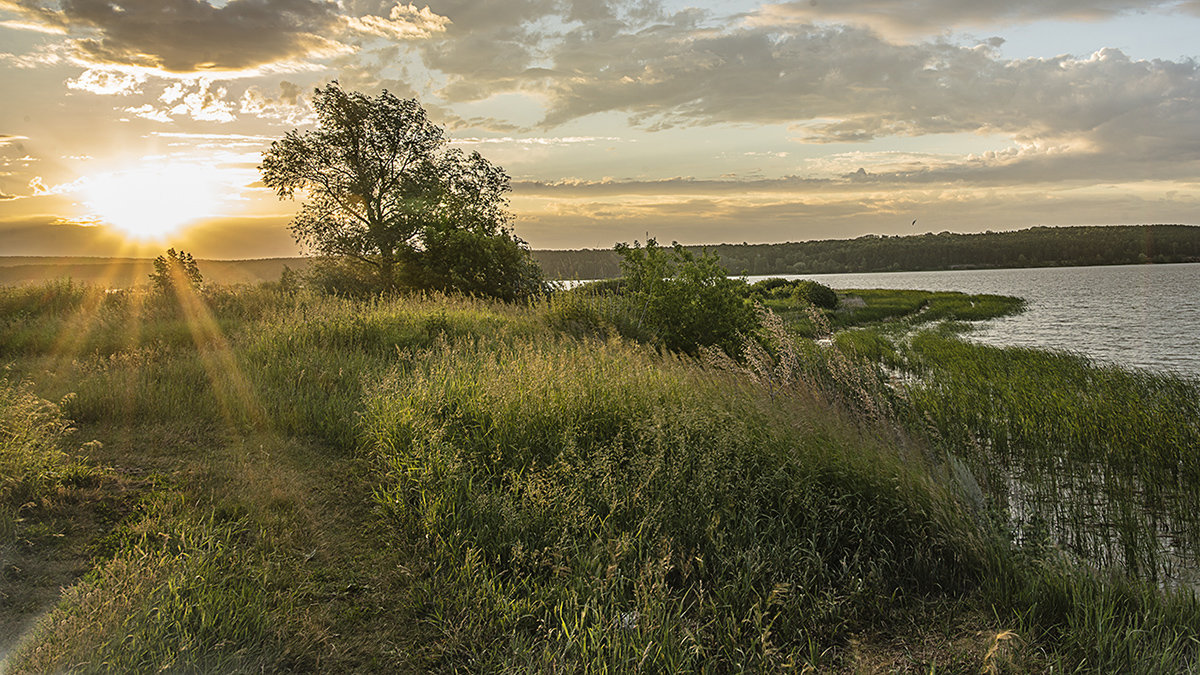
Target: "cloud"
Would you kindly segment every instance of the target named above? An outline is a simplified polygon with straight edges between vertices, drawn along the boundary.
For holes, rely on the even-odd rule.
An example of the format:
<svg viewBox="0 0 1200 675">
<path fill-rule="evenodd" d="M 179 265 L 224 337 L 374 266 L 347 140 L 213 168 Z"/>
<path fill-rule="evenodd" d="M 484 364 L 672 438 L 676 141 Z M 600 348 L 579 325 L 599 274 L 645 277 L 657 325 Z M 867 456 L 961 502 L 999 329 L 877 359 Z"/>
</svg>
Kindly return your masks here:
<svg viewBox="0 0 1200 675">
<path fill-rule="evenodd" d="M 141 106 L 126 108 L 124 110 L 141 118 L 162 123 L 169 123 L 174 120 L 165 110 L 156 109 L 152 104 L 145 104 Z"/>
<path fill-rule="evenodd" d="M 325 0 L 231 0 L 219 8 L 202 0 L 123 0 L 119 4 L 106 0 L 76 0 L 48 5 L 42 0 L 0 0 L 0 9 L 18 14 L 23 22 L 47 30 L 60 31 L 76 37 L 72 42 L 76 56 L 84 62 L 100 65 L 134 66 L 176 73 L 190 73 L 206 71 L 236 71 L 343 51 L 347 47 L 325 36 L 335 34 L 342 20 L 336 3 Z"/>
<path fill-rule="evenodd" d="M 29 181 L 28 186 L 31 190 L 32 196 L 46 196 L 68 194 L 77 192 L 85 187 L 88 183 L 88 179 L 84 177 L 66 183 L 49 185 L 45 183 L 41 176 L 35 176 Z"/>
<path fill-rule="evenodd" d="M 1104 49 L 1086 57 L 1010 60 L 1000 58 L 993 44 L 966 46 L 937 41 L 900 46 L 859 28 L 802 26 L 718 30 L 677 20 L 640 30 L 590 38 L 576 46 L 569 39 L 556 49 L 539 85 L 548 107 L 542 126 L 550 129 L 596 113 L 618 112 L 643 129 L 732 124 L 789 125 L 795 140 L 807 143 L 857 143 L 883 137 L 957 133 L 1000 134 L 1024 146 L 1089 158 L 1110 157 L 1116 166 L 1146 159 L 1164 172 L 1174 162 L 1200 160 L 1200 137 L 1186 130 L 1200 128 L 1200 68 L 1194 60 L 1133 60 L 1117 49 Z"/>
<path fill-rule="evenodd" d="M 253 115 L 260 118 L 275 120 L 294 126 L 310 124 L 315 122 L 315 116 L 304 89 L 296 84 L 285 80 L 280 82 L 278 95 L 272 95 L 264 92 L 256 86 L 249 87 L 243 94 L 240 100 L 239 111 L 243 114 Z"/>
<path fill-rule="evenodd" d="M 505 137 L 483 138 L 466 137 L 453 139 L 453 144 L 470 145 L 512 145 L 559 146 L 605 142 L 618 142 L 624 140 L 618 137 L 571 136 L 569 137 L 531 137 L 523 138 Z"/>
<path fill-rule="evenodd" d="M 203 76 L 187 80 L 177 81 L 166 87 L 156 102 L 164 105 L 148 103 L 135 107 L 128 107 L 123 110 L 142 118 L 162 123 L 170 123 L 177 117 L 186 117 L 196 121 L 227 123 L 235 121 L 234 103 L 228 100 L 228 89 L 220 86 L 214 87 L 212 82 Z"/>
<path fill-rule="evenodd" d="M 66 80 L 66 85 L 69 89 L 101 95 L 118 95 L 122 96 L 141 93 L 141 88 L 147 79 L 145 73 L 129 72 L 114 69 L 96 68 L 90 68 L 81 73 L 78 77 Z"/>
<path fill-rule="evenodd" d="M 573 198 L 654 195 L 709 195 L 786 192 L 792 194 L 807 191 L 821 191 L 829 189 L 835 182 L 831 179 L 789 176 L 773 179 L 741 180 L 702 180 L 689 177 L 675 177 L 652 180 L 605 180 L 517 181 L 512 184 L 514 194 L 526 196 L 553 196 Z"/>
<path fill-rule="evenodd" d="M 428 38 L 437 33 L 445 32 L 449 19 L 431 11 L 428 6 L 418 10 L 414 4 L 398 4 L 391 8 L 388 18 L 371 14 L 360 17 L 348 17 L 346 21 L 349 29 L 363 34 L 398 40 Z"/>
<path fill-rule="evenodd" d="M 232 134 L 173 132 L 152 132 L 152 136 L 159 138 L 186 141 L 199 142 L 207 144 L 211 144 L 215 147 L 228 147 L 232 145 L 259 145 L 273 141 L 274 137 L 269 136 L 231 133 Z"/>
<path fill-rule="evenodd" d="M 888 36 L 907 37 L 944 33 L 953 28 L 974 27 L 978 28 L 1053 20 L 1095 21 L 1133 12 L 1156 11 L 1177 11 L 1180 7 L 1178 0 L 1007 0 L 1003 2 L 963 2 L 959 0 L 801 0 L 793 2 L 769 4 L 747 17 L 747 25 L 777 25 L 788 23 L 834 22 L 869 27 Z"/>
</svg>

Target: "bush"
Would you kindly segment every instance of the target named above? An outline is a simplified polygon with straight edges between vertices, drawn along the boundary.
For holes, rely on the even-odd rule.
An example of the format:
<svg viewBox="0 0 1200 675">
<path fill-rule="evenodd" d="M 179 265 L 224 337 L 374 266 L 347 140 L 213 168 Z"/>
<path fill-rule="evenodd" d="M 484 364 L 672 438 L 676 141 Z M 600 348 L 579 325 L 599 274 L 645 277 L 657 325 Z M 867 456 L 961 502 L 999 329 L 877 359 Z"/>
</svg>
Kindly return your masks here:
<svg viewBox="0 0 1200 675">
<path fill-rule="evenodd" d="M 792 297 L 799 301 L 806 302 L 822 309 L 835 309 L 838 305 L 838 297 L 832 289 L 817 282 L 809 280 L 800 280 L 793 283 Z"/>
<path fill-rule="evenodd" d="M 747 296 L 761 300 L 774 299 L 780 300 L 789 299 L 813 305 L 823 309 L 836 309 L 839 303 L 837 295 L 832 289 L 817 282 L 809 280 L 790 280 L 782 278 L 770 278 L 754 283 L 747 288 Z"/>
<path fill-rule="evenodd" d="M 322 257 L 315 260 L 308 274 L 308 286 L 314 290 L 331 295 L 353 298 L 366 298 L 381 293 L 384 287 L 376 270 L 368 264 L 346 257 Z"/>
<path fill-rule="evenodd" d="M 525 299 L 544 293 L 547 287 L 541 269 L 529 254 L 524 242 L 504 228 L 494 233 L 475 229 L 429 227 L 424 234 L 425 250 L 412 253 L 402 272 L 403 284 L 415 290 L 430 290 L 444 292 L 459 292 L 480 297 L 490 297 L 506 301 Z"/>
<path fill-rule="evenodd" d="M 756 328 L 757 321 L 753 308 L 742 299 L 744 282 L 728 279 L 715 253 L 702 253 L 699 257 L 676 243 L 669 249 L 659 246 L 652 237 L 643 248 L 635 241 L 633 245 L 618 244 L 616 250 L 621 256 L 628 297 L 637 313 L 637 325 L 649 327 L 665 349 L 695 355 L 701 346 L 716 346 L 731 354 L 740 353 L 742 336 Z"/>
</svg>

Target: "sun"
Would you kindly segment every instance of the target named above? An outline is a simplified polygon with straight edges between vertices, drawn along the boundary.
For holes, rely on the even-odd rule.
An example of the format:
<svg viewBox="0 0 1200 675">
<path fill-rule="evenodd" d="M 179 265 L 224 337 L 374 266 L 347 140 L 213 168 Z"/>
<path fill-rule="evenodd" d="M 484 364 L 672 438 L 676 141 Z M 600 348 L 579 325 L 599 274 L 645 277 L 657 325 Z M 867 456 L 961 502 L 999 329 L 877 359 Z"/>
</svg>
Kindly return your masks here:
<svg viewBox="0 0 1200 675">
<path fill-rule="evenodd" d="M 88 176 L 83 189 L 83 203 L 95 219 L 109 225 L 135 240 L 161 240 L 200 218 L 215 214 L 215 208 L 224 198 L 221 188 L 221 177 L 215 169 L 200 164 L 160 164 Z"/>
</svg>

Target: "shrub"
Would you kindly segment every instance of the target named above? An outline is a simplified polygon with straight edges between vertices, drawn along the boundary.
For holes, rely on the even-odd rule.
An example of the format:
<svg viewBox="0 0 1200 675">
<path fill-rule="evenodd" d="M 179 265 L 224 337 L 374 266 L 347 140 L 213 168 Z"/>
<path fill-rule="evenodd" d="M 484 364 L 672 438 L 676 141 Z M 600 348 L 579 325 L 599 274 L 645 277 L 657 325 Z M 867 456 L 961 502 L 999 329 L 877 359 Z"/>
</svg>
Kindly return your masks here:
<svg viewBox="0 0 1200 675">
<path fill-rule="evenodd" d="M 525 299 L 544 293 L 547 287 L 541 269 L 529 254 L 524 242 L 505 229 L 491 232 L 462 228 L 441 228 L 429 227 L 424 234 L 425 249 L 409 256 L 401 273 L 404 285 L 415 290 L 428 290 L 444 292 L 459 292 L 480 297 L 490 297 L 506 301 Z"/>
<path fill-rule="evenodd" d="M 651 328 L 660 344 L 668 350 L 695 355 L 702 346 L 716 346 L 731 354 L 740 352 L 742 335 L 754 329 L 757 324 L 753 308 L 742 299 L 743 282 L 729 279 L 716 254 L 707 252 L 697 256 L 677 243 L 670 248 L 660 247 L 652 237 L 643 248 L 636 240 L 632 246 L 622 243 L 617 245 L 629 297 L 637 314 L 637 325 Z"/>
<path fill-rule="evenodd" d="M 331 257 L 316 258 L 308 274 L 308 286 L 314 290 L 331 295 L 353 298 L 364 298 L 379 294 L 383 291 L 383 286 L 375 269 L 369 265 L 347 257 Z"/>
<path fill-rule="evenodd" d="M 837 295 L 832 289 L 817 282 L 809 280 L 799 280 L 793 283 L 791 295 L 796 300 L 808 303 L 823 309 L 835 309 L 839 303 Z"/>
</svg>

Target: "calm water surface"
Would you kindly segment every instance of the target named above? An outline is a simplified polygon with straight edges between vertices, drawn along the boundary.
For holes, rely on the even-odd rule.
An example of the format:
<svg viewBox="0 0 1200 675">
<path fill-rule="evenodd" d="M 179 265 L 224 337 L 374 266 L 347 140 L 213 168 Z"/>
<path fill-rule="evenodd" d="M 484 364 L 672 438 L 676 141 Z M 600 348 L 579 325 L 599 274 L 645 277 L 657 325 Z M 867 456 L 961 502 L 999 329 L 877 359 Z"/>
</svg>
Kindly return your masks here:
<svg viewBox="0 0 1200 675">
<path fill-rule="evenodd" d="M 959 291 L 974 294 L 985 293 L 1023 297 L 1028 303 L 1026 311 L 1018 315 L 981 323 L 969 338 L 985 343 L 1078 351 L 1102 362 L 1161 370 L 1169 370 L 1200 378 L 1200 264 L 1187 264 L 1052 268 L 789 276 L 817 280 L 836 289 L 881 288 Z"/>
</svg>

